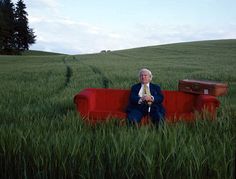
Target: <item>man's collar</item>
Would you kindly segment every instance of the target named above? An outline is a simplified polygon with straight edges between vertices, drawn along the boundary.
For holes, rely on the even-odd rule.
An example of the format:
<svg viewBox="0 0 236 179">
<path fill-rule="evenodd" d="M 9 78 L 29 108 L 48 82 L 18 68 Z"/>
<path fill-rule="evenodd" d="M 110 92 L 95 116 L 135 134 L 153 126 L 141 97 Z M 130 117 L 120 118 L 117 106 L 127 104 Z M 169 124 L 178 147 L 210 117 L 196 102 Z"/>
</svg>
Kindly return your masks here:
<svg viewBox="0 0 236 179">
<path fill-rule="evenodd" d="M 151 83 L 148 83 L 146 84 L 149 89 L 150 84 Z M 142 86 L 145 84 L 141 83 L 141 87 Z"/>
</svg>

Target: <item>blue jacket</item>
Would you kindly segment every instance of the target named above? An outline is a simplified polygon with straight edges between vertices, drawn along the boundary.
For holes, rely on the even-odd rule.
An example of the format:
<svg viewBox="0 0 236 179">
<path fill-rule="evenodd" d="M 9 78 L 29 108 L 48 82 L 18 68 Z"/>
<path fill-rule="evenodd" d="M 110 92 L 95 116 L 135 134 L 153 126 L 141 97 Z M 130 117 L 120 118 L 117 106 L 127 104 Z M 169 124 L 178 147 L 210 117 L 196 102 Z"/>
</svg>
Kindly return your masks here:
<svg viewBox="0 0 236 179">
<path fill-rule="evenodd" d="M 158 110 L 158 112 L 164 116 L 165 114 L 165 110 L 162 104 L 164 97 L 161 91 L 161 90 L 160 86 L 152 83 L 150 83 L 149 86 L 151 95 L 154 97 L 154 100 L 151 106 L 152 109 L 154 110 Z M 129 104 L 127 109 L 127 113 L 128 112 L 133 109 L 137 109 L 143 111 L 145 107 L 146 108 L 147 108 L 147 104 L 138 104 L 139 99 L 140 101 L 139 92 L 142 85 L 139 83 L 134 85 L 131 88 L 131 92 L 129 100 Z"/>
</svg>

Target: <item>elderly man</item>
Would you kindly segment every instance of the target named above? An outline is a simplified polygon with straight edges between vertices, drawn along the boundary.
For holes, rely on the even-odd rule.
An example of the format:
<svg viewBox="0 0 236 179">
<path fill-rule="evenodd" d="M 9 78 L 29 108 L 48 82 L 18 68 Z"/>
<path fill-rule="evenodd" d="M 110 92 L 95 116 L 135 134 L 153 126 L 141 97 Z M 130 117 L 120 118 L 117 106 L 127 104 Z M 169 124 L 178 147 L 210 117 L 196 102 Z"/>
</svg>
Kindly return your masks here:
<svg viewBox="0 0 236 179">
<path fill-rule="evenodd" d="M 140 83 L 136 84 L 132 86 L 131 91 L 128 108 L 127 107 L 128 122 L 138 124 L 141 120 L 143 116 L 148 115 L 152 118 L 151 119 L 154 124 L 158 124 L 160 121 L 164 119 L 165 111 L 164 107 L 162 106 L 163 98 L 160 87 L 158 85 L 151 83 L 152 78 L 152 74 L 150 70 L 149 70 L 145 68 L 139 71 L 139 77 Z"/>
</svg>

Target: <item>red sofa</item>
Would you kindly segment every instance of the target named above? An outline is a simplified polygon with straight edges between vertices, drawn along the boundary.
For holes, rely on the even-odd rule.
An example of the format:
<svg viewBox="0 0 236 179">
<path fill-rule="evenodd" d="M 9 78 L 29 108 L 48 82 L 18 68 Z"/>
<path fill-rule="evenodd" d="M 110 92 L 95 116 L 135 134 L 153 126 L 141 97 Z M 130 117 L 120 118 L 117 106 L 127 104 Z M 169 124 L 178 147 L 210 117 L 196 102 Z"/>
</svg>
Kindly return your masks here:
<svg viewBox="0 0 236 179">
<path fill-rule="evenodd" d="M 125 119 L 126 115 L 125 111 L 129 101 L 130 90 L 120 89 L 93 88 L 87 88 L 82 91 L 74 96 L 74 102 L 76 106 L 77 111 L 79 112 L 83 119 L 88 121 L 92 123 L 96 123 L 98 121 L 108 120 L 112 118 L 119 119 Z M 190 121 L 194 120 L 198 116 L 204 113 L 204 114 L 209 113 L 212 118 L 214 118 L 216 114 L 216 111 L 220 104 L 219 100 L 216 97 L 208 95 L 201 95 L 182 92 L 176 91 L 163 90 L 164 99 L 163 104 L 166 110 L 166 122 L 173 122 L 181 120 Z M 147 117 L 143 118 L 142 123 L 148 123 Z"/>
</svg>

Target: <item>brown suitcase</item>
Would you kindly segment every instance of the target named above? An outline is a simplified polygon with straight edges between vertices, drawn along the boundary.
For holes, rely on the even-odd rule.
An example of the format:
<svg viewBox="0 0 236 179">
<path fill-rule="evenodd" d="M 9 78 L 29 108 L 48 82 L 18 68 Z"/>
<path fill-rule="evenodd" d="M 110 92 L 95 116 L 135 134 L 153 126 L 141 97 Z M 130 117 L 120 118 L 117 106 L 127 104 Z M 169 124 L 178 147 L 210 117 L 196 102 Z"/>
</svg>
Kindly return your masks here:
<svg viewBox="0 0 236 179">
<path fill-rule="evenodd" d="M 228 87 L 226 83 L 221 83 L 213 81 L 196 80 L 190 79 L 186 79 L 182 80 L 179 80 L 179 84 L 178 85 L 179 91 L 187 92 L 191 93 L 200 94 L 206 94 L 216 96 L 221 96 L 226 94 L 227 93 L 227 89 Z"/>
</svg>

